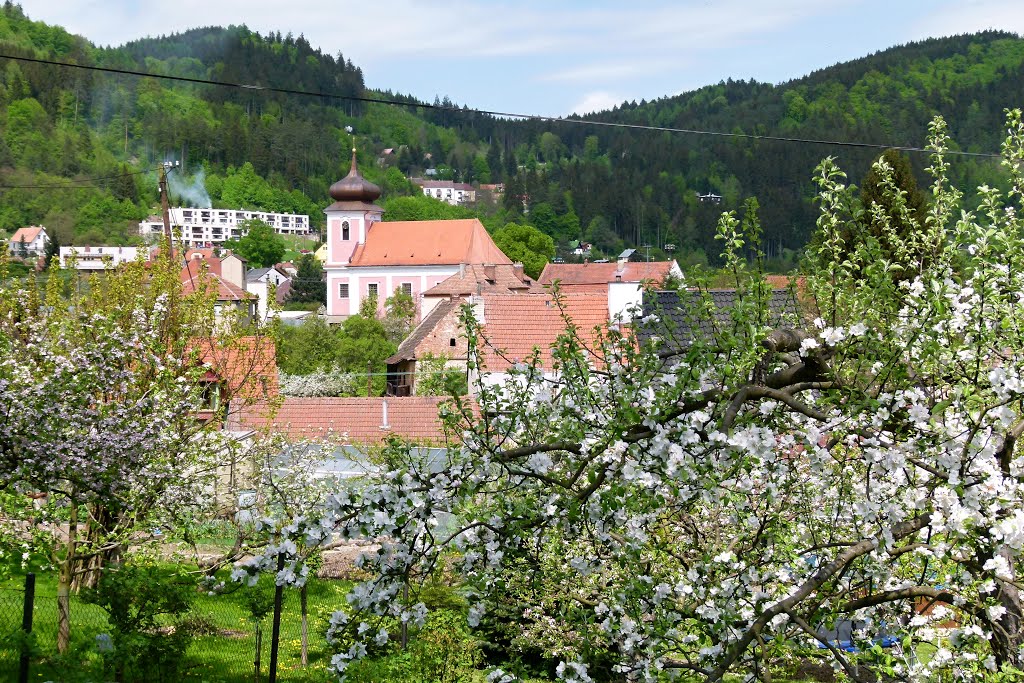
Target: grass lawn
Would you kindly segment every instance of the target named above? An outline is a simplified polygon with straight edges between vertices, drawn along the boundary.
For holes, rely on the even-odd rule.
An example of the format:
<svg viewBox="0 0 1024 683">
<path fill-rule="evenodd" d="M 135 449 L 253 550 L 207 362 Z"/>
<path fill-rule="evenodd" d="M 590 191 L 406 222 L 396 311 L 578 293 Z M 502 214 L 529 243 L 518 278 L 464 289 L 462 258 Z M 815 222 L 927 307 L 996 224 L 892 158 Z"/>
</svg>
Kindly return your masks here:
<svg viewBox="0 0 1024 683">
<path fill-rule="evenodd" d="M 283 258 L 283 262 L 294 262 L 299 256 L 302 250 L 315 251 L 321 244 L 319 240 L 302 238 L 294 235 L 280 235 L 286 244 L 286 250 Z"/>
<path fill-rule="evenodd" d="M 96 647 L 96 637 L 109 631 L 105 612 L 97 606 L 85 604 L 74 596 L 71 603 L 72 639 L 71 651 L 63 657 L 56 653 L 57 613 L 55 575 L 48 574 L 37 577 L 33 632 L 38 649 L 30 670 L 30 681 L 104 681 L 110 679 L 110 672 L 104 672 L 102 658 Z M 189 648 L 184 673 L 175 680 L 215 683 L 248 683 L 254 680 L 255 629 L 239 593 L 219 596 L 198 595 L 192 613 L 204 619 L 209 635 L 197 636 Z M 317 580 L 309 584 L 309 665 L 304 669 L 301 664 L 301 625 L 298 590 L 286 590 L 282 617 L 278 675 L 279 681 L 324 682 L 334 680 L 327 672 L 330 656 L 324 634 L 331 612 L 343 603 L 347 584 L 339 581 Z M 18 655 L 8 639 L 20 630 L 22 614 L 22 576 L 0 583 L 0 681 L 17 680 Z M 262 681 L 266 679 L 270 655 L 272 614 L 264 618 L 261 654 Z"/>
</svg>

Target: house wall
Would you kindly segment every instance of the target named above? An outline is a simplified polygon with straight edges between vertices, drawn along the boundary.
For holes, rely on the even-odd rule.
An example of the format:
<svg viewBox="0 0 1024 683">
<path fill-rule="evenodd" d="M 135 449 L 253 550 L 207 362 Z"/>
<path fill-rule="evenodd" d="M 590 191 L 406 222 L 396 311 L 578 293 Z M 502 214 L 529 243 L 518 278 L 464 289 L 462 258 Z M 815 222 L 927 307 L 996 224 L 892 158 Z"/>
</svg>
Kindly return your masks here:
<svg viewBox="0 0 1024 683">
<path fill-rule="evenodd" d="M 616 320 L 621 316 L 622 322 L 631 323 L 633 318 L 629 310 L 633 307 L 640 307 L 642 303 L 642 289 L 639 283 L 631 282 L 614 282 L 608 284 L 608 300 L 609 320 Z"/>
<path fill-rule="evenodd" d="M 379 310 L 383 311 L 384 301 L 405 283 L 410 283 L 414 301 L 417 305 L 417 321 L 423 317 L 420 308 L 420 294 L 457 272 L 460 266 L 456 265 L 352 267 L 328 269 L 328 314 L 332 316 L 345 316 L 357 313 L 361 303 L 366 296 L 367 284 L 373 282 L 379 285 L 378 302 Z M 349 297 L 347 301 L 338 297 L 338 283 L 349 283 Z"/>
</svg>

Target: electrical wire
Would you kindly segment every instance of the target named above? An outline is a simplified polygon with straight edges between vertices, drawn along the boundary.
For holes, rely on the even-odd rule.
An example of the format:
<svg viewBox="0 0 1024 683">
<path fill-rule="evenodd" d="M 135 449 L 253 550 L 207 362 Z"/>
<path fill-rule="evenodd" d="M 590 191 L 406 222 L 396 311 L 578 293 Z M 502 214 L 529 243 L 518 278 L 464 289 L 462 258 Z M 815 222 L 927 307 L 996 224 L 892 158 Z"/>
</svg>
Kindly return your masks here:
<svg viewBox="0 0 1024 683">
<path fill-rule="evenodd" d="M 451 105 L 406 102 L 397 100 L 311 91 L 162 74 L 100 66 L 78 64 L 44 59 L 0 54 L 0 59 L 9 59 L 34 63 L 115 74 L 162 79 L 189 83 L 311 97 L 328 98 L 349 101 L 438 110 L 485 115 L 494 117 L 644 131 L 662 132 L 778 142 L 886 150 L 891 149 L 914 153 L 932 153 L 929 149 L 920 147 L 874 143 L 763 135 L 637 124 L 620 123 L 578 118 L 568 118 L 503 111 L 465 108 Z M 1002 158 L 999 153 L 973 152 L 946 149 L 946 154 L 969 157 Z"/>
<path fill-rule="evenodd" d="M 66 183 L 94 183 L 101 181 L 109 180 L 155 172 L 159 167 L 145 169 L 116 175 L 97 177 L 73 179 L 69 178 L 64 181 Z M 61 183 L 56 183 L 52 184 L 32 185 L 0 185 L 0 189 L 84 189 L 94 187 L 96 185 L 83 185 L 71 186 Z"/>
</svg>

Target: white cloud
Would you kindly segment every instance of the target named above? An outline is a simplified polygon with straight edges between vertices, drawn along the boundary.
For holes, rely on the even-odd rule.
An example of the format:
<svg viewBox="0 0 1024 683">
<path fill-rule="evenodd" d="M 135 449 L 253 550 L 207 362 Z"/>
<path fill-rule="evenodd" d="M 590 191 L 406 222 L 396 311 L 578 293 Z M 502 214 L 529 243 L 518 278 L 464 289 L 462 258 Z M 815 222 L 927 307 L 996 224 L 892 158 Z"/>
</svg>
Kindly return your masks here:
<svg viewBox="0 0 1024 683">
<path fill-rule="evenodd" d="M 573 107 L 567 113 L 585 114 L 607 110 L 611 109 L 624 101 L 624 98 L 605 91 L 589 92 Z"/>
</svg>

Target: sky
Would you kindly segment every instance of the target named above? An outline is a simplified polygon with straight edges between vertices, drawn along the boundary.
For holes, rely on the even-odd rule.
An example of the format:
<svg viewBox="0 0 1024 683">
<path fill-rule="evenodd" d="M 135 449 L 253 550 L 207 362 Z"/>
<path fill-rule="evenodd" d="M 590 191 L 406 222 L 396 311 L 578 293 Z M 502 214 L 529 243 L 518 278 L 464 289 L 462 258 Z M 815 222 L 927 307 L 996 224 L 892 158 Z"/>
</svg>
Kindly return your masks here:
<svg viewBox="0 0 1024 683">
<path fill-rule="evenodd" d="M 1019 0 L 675 0 L 616 2 L 576 0 L 451 1 L 381 0 L 354 3 L 349 0 L 178 0 L 170 2 L 127 0 L 19 0 L 28 17 L 59 25 L 100 45 L 118 45 L 140 37 L 164 35 L 202 26 L 244 24 L 254 31 L 302 34 L 314 46 L 335 56 L 340 52 L 363 70 L 365 85 L 433 101 L 436 95 L 473 108 L 507 113 L 558 116 L 607 109 L 622 102 L 675 95 L 730 78 L 780 83 L 825 67 L 911 41 L 996 28 L 1024 35 L 1024 3 Z"/>
</svg>

